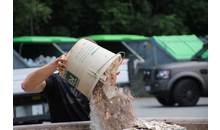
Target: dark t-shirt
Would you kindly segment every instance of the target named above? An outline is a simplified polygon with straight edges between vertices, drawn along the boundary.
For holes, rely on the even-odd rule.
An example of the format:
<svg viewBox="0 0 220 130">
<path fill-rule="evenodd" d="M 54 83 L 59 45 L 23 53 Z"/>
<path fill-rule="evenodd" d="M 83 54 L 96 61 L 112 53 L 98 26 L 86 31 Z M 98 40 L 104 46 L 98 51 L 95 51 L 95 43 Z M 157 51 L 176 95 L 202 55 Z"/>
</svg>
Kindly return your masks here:
<svg viewBox="0 0 220 130">
<path fill-rule="evenodd" d="M 90 110 L 89 101 L 86 96 L 85 96 L 74 87 L 61 77 L 60 77 L 58 73 L 54 73 L 46 79 L 46 86 L 42 93 L 41 94 L 46 97 L 47 100 L 49 105 L 50 110 L 51 120 L 52 123 L 56 122 L 60 122 L 79 121 L 85 121 L 90 120 L 89 116 Z"/>
</svg>

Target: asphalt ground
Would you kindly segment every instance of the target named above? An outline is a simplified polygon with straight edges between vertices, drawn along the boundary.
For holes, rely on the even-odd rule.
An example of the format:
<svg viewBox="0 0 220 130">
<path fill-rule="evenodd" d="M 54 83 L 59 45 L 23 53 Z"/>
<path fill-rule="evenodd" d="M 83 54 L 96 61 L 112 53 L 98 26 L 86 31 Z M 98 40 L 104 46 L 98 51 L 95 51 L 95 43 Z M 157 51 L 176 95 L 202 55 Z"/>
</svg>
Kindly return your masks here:
<svg viewBox="0 0 220 130">
<path fill-rule="evenodd" d="M 199 100 L 196 106 L 188 106 L 184 107 L 182 106 L 178 106 L 176 103 L 175 106 L 163 106 L 158 102 L 156 98 L 152 97 L 145 97 L 143 98 L 135 98 L 132 103 L 136 113 L 136 117 L 138 118 L 142 118 L 165 117 L 201 117 L 208 118 L 208 98 L 202 97 Z"/>
</svg>

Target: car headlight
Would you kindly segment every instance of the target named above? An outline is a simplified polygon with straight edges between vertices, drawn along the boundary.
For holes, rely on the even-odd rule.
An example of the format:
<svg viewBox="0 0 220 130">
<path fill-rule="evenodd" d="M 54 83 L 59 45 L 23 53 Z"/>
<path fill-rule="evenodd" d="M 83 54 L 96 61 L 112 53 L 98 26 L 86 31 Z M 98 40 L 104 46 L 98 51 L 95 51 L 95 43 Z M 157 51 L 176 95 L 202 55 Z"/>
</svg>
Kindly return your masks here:
<svg viewBox="0 0 220 130">
<path fill-rule="evenodd" d="M 170 73 L 171 75 L 170 70 L 159 70 L 157 71 L 156 72 L 156 79 L 166 79 L 170 78 Z"/>
</svg>

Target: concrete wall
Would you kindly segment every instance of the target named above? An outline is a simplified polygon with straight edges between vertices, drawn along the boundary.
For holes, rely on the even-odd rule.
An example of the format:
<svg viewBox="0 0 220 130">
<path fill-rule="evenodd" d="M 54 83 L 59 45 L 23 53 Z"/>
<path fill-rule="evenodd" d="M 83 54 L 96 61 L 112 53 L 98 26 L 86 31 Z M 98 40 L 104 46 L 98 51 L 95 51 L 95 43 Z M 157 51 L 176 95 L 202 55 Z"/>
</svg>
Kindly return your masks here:
<svg viewBox="0 0 220 130">
<path fill-rule="evenodd" d="M 13 125 L 13 130 L 80 130 L 78 129 L 85 130 L 90 130 L 90 121 L 84 121 L 82 122 L 74 122 L 58 123 L 44 124 L 32 125 L 14 126 Z M 176 124 L 186 128 L 188 130 L 208 130 L 208 118 L 144 118 L 144 120 L 150 121 L 154 120 L 155 121 L 162 121 L 168 124 Z"/>
</svg>

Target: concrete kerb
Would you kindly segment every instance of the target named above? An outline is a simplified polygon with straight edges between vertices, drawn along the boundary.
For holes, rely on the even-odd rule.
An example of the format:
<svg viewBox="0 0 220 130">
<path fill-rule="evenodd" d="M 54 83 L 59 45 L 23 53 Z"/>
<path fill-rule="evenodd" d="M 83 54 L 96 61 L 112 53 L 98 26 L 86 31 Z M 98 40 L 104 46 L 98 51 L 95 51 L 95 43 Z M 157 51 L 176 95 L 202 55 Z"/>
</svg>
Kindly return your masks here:
<svg viewBox="0 0 220 130">
<path fill-rule="evenodd" d="M 27 125 L 13 126 L 13 130 L 80 130 L 90 130 L 90 121 L 83 121 L 79 122 L 72 122 L 58 123 L 40 124 Z M 179 125 L 186 128 L 188 130 L 208 130 L 208 118 L 185 118 L 187 117 L 182 118 L 178 117 L 172 118 L 171 117 L 167 118 L 159 117 L 155 117 L 157 118 L 141 118 L 139 119 L 150 121 L 154 120 L 155 121 L 162 121 L 168 124 L 174 124 Z"/>
</svg>

